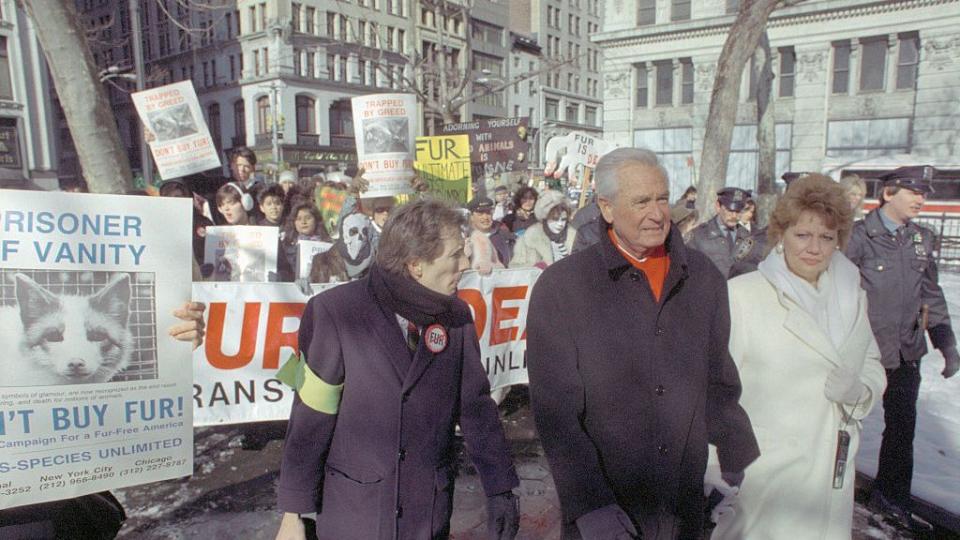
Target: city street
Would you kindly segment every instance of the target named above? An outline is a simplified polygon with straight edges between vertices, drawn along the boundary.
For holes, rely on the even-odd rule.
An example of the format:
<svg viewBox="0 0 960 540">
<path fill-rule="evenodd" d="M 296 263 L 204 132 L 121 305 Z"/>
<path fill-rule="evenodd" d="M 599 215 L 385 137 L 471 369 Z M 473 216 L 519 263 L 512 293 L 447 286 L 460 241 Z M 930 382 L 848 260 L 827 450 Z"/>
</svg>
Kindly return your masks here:
<svg viewBox="0 0 960 540">
<path fill-rule="evenodd" d="M 280 463 L 283 428 L 282 422 L 251 425 L 195 429 L 195 472 L 193 477 L 118 490 L 116 494 L 126 508 L 128 519 L 119 537 L 130 539 L 266 540 L 274 538 L 281 516 L 275 509 L 274 489 Z M 522 516 L 518 540 L 557 539 L 560 533 L 560 513 L 556 493 L 543 452 L 536 435 L 525 389 L 519 388 L 511 392 L 500 408 L 521 482 L 519 490 Z M 485 540 L 485 520 L 484 497 L 477 474 L 461 450 L 461 468 L 456 484 L 452 537 L 456 540 Z M 870 525 L 870 514 L 858 503 L 855 515 L 854 540 L 908 538 L 897 534 L 892 528 Z M 253 442 L 244 450 L 244 439 Z"/>
</svg>

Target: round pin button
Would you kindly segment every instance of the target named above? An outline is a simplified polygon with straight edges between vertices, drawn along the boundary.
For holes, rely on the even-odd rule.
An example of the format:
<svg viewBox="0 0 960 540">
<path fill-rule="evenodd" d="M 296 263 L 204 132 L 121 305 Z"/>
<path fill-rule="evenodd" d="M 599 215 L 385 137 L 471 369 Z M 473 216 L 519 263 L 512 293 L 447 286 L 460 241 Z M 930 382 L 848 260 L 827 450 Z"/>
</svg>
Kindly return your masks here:
<svg viewBox="0 0 960 540">
<path fill-rule="evenodd" d="M 433 324 L 426 329 L 424 336 L 428 350 L 435 354 L 438 354 L 447 348 L 448 341 L 448 335 L 446 330 L 441 324 Z"/>
</svg>

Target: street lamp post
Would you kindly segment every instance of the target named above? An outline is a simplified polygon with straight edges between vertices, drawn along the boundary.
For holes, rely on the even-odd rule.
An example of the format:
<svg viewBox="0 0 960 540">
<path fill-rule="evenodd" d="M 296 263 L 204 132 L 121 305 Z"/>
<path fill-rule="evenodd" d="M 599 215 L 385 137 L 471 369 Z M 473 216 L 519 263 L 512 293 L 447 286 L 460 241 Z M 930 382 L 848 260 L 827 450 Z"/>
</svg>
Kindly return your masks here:
<svg viewBox="0 0 960 540">
<path fill-rule="evenodd" d="M 134 73 L 137 91 L 142 91 L 145 87 L 144 63 L 141 39 L 140 12 L 140 0 L 129 0 L 129 8 L 131 27 L 131 40 L 133 41 Z M 141 127 L 138 137 L 140 149 L 141 169 L 146 187 L 151 185 L 153 181 L 153 162 L 144 135 L 144 127 L 141 120 Z"/>
</svg>

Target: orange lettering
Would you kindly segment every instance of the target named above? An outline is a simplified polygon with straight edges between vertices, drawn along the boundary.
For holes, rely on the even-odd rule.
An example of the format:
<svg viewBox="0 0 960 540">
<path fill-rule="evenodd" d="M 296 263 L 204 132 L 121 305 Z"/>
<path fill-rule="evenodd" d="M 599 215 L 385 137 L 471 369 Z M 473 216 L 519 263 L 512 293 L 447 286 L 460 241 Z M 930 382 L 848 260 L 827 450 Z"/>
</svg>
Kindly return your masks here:
<svg viewBox="0 0 960 540">
<path fill-rule="evenodd" d="M 458 292 L 458 297 L 469 305 L 473 310 L 476 333 L 479 340 L 482 336 L 485 328 L 487 313 L 486 304 L 480 291 L 475 289 L 460 289 Z"/>
<path fill-rule="evenodd" d="M 517 339 L 518 327 L 514 326 L 506 328 L 500 327 L 503 322 L 517 319 L 519 311 L 519 307 L 503 307 L 503 302 L 507 300 L 522 300 L 526 297 L 527 286 L 517 286 L 513 287 L 494 288 L 492 296 L 493 312 L 492 325 L 490 339 L 490 346 L 497 345 Z"/>
<path fill-rule="evenodd" d="M 236 369 L 244 367 L 252 360 L 255 353 L 257 342 L 257 329 L 260 311 L 260 302 L 245 303 L 242 327 L 238 352 L 234 355 L 225 355 L 222 350 L 226 310 L 226 303 L 212 302 L 210 306 L 210 312 L 205 343 L 205 351 L 208 362 L 217 369 Z"/>
<path fill-rule="evenodd" d="M 263 369 L 278 369 L 280 360 L 280 349 L 285 346 L 293 349 L 294 353 L 299 353 L 298 336 L 299 324 L 297 329 L 287 332 L 283 332 L 283 324 L 286 318 L 294 318 L 301 319 L 306 303 L 270 303 L 269 308 L 263 357 Z"/>
</svg>

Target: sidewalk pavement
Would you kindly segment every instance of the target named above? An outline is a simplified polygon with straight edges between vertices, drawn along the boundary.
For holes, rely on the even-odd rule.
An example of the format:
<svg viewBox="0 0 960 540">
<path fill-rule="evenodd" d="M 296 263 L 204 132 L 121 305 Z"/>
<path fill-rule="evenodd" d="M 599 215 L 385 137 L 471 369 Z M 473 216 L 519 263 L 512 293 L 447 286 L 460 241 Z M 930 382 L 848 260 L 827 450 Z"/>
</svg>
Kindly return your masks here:
<svg viewBox="0 0 960 540">
<path fill-rule="evenodd" d="M 263 423 L 195 429 L 195 469 L 192 477 L 127 488 L 114 492 L 127 510 L 128 520 L 118 537 L 127 539 L 274 540 L 281 516 L 275 509 L 275 485 L 278 477 L 284 422 Z M 560 511 L 556 490 L 534 426 L 525 389 L 518 388 L 511 392 L 501 407 L 504 428 L 511 446 L 521 484 L 518 491 L 522 516 L 518 540 L 551 540 L 560 538 Z M 461 467 L 455 486 L 451 536 L 452 540 L 486 540 L 485 497 L 477 473 L 460 446 Z M 869 514 L 858 504 L 853 539 L 900 539 L 891 529 L 868 525 Z"/>
</svg>

